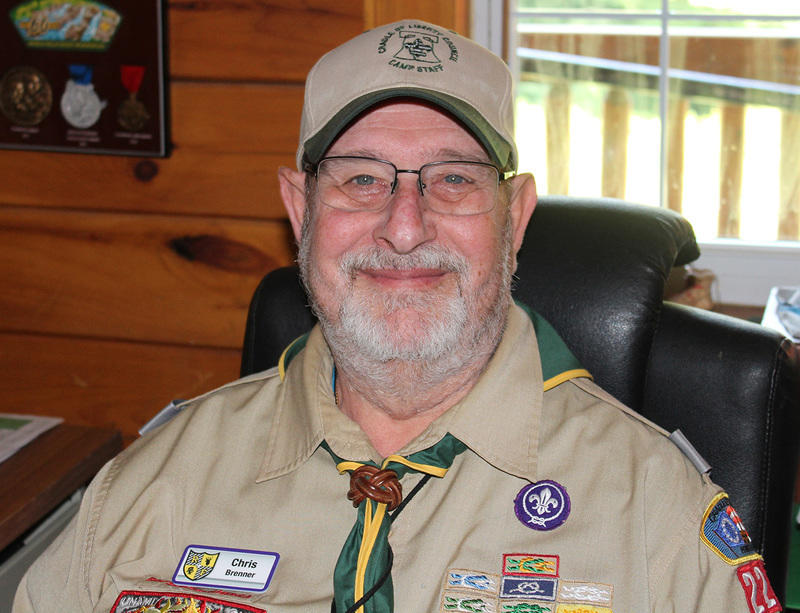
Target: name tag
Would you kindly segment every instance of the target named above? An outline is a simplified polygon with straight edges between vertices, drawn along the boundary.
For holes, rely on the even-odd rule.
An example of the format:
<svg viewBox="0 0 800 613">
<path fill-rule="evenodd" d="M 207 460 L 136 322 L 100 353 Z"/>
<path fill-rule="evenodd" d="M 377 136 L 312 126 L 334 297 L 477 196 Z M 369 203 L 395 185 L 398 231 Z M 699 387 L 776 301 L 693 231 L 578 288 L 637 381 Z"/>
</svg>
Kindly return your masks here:
<svg viewBox="0 0 800 613">
<path fill-rule="evenodd" d="M 185 549 L 172 580 L 175 584 L 231 589 L 256 592 L 262 592 L 266 590 L 271 580 L 280 556 L 274 552 L 190 545 Z"/>
</svg>

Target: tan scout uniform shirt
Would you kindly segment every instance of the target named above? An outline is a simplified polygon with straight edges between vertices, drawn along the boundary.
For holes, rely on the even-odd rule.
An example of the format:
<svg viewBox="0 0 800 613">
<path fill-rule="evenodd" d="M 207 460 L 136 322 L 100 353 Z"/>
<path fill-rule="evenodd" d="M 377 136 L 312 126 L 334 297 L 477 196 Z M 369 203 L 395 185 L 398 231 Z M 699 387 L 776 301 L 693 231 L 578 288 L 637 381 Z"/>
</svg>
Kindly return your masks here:
<svg viewBox="0 0 800 613">
<path fill-rule="evenodd" d="M 480 611 L 748 612 L 748 606 L 735 569 L 700 541 L 703 514 L 720 489 L 700 475 L 661 431 L 622 407 L 586 379 L 569 379 L 543 392 L 540 358 L 531 322 L 518 307 L 512 307 L 507 329 L 494 357 L 470 395 L 401 451 L 404 455 L 433 445 L 448 431 L 468 446 L 443 479 L 432 478 L 391 526 L 395 612 Z M 349 477 L 338 475 L 330 454 L 319 446 L 324 439 L 340 458 L 381 460 L 356 424 L 337 411 L 331 391 L 332 360 L 319 330 L 313 331 L 304 350 L 290 363 L 283 382 L 275 369 L 245 378 L 191 401 L 179 416 L 152 435 L 145 436 L 108 464 L 90 486 L 77 518 L 24 577 L 15 601 L 14 613 L 111 612 L 122 590 L 176 593 L 169 582 L 187 545 L 271 551 L 281 555 L 270 585 L 264 593 L 245 595 L 210 593 L 197 588 L 192 593 L 273 613 L 330 612 L 333 569 L 357 513 L 346 497 Z M 526 554 L 549 569 L 572 600 L 535 603 L 496 599 L 506 554 Z M 521 487 L 544 478 L 563 484 L 572 501 L 567 522 L 550 531 L 534 531 L 515 516 L 514 501 Z M 407 493 L 421 476 L 409 473 L 402 481 Z"/>
</svg>

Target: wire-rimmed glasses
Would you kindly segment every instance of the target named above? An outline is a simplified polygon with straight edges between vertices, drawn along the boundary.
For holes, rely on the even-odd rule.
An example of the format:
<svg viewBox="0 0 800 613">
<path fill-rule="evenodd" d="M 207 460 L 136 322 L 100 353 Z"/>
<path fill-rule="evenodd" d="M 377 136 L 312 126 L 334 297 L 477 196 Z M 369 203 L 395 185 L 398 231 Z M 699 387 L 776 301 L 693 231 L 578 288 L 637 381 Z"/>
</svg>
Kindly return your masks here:
<svg viewBox="0 0 800 613">
<path fill-rule="evenodd" d="M 417 170 L 399 169 L 389 161 L 359 156 L 330 156 L 322 159 L 316 166 L 308 169 L 313 172 L 317 180 L 320 201 L 335 209 L 355 212 L 379 211 L 386 207 L 397 188 L 398 174 L 409 173 L 417 175 L 417 186 L 428 209 L 438 213 L 450 215 L 474 215 L 491 211 L 495 206 L 499 182 L 501 178 L 500 171 L 490 163 L 474 161 L 443 161 L 424 164 Z"/>
</svg>

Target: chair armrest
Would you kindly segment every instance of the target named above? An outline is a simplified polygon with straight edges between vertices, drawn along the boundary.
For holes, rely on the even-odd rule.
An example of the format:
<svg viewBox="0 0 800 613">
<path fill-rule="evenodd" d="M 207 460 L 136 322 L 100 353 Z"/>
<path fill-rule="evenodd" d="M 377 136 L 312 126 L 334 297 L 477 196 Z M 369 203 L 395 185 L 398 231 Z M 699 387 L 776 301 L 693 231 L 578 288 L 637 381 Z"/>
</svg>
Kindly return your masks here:
<svg viewBox="0 0 800 613">
<path fill-rule="evenodd" d="M 785 587 L 792 499 L 800 445 L 800 394 L 796 348 L 778 333 L 759 325 L 711 312 L 666 302 L 654 339 L 646 374 L 644 403 L 641 413 L 670 431 L 679 427 L 712 466 L 712 479 L 728 491 L 757 549 L 763 555 L 777 594 L 782 598 Z"/>
</svg>

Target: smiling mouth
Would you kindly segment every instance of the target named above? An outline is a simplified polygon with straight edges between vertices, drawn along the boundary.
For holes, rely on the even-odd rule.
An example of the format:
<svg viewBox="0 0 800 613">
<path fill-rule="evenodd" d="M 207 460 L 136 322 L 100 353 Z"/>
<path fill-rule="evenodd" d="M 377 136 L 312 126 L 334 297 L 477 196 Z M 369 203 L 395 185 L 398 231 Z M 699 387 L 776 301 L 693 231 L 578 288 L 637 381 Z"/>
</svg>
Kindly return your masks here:
<svg viewBox="0 0 800 613">
<path fill-rule="evenodd" d="M 453 277 L 457 279 L 467 273 L 468 265 L 465 258 L 441 246 L 428 245 L 408 254 L 391 253 L 379 248 L 373 248 L 346 254 L 340 263 L 340 268 L 353 284 L 361 277 L 365 282 L 388 288 L 433 288 L 444 280 Z"/>
<path fill-rule="evenodd" d="M 371 281 L 383 286 L 390 287 L 401 287 L 405 288 L 422 287 L 430 287 L 436 285 L 446 276 L 451 272 L 447 270 L 423 268 L 401 269 L 388 268 L 382 269 L 371 269 L 358 270 L 356 273 L 362 275 Z"/>
</svg>

